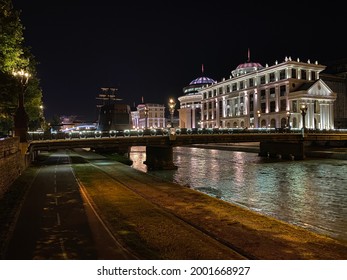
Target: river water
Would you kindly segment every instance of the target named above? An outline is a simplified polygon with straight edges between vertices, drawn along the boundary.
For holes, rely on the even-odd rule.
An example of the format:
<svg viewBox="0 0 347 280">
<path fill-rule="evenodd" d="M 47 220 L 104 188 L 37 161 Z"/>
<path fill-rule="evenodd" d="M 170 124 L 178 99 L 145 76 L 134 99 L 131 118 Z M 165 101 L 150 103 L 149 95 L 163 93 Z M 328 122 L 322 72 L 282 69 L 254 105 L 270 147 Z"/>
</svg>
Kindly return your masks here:
<svg viewBox="0 0 347 280">
<path fill-rule="evenodd" d="M 184 147 L 174 147 L 174 164 L 178 166 L 178 170 L 147 171 L 147 167 L 142 163 L 145 159 L 145 147 L 132 147 L 130 157 L 133 161 L 132 167 L 148 173 L 194 189 L 221 199 L 292 224 L 298 225 L 307 229 L 339 239 L 347 241 L 347 160 L 323 159 L 306 159 L 302 161 L 295 161 L 277 160 L 259 157 L 257 153 L 231 151 Z"/>
</svg>

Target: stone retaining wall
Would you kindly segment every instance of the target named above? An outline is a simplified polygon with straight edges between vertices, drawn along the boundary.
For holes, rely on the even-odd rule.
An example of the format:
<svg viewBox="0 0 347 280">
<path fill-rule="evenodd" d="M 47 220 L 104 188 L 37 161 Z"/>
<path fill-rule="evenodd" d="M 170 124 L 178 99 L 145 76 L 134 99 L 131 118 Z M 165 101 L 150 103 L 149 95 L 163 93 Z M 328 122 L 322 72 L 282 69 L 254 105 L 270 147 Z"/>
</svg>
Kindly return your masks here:
<svg viewBox="0 0 347 280">
<path fill-rule="evenodd" d="M 12 137 L 10 138 L 0 139 L 0 197 L 7 191 L 9 187 L 19 176 L 26 166 L 24 159 L 25 157 L 21 150 L 21 145 L 18 137 Z"/>
</svg>

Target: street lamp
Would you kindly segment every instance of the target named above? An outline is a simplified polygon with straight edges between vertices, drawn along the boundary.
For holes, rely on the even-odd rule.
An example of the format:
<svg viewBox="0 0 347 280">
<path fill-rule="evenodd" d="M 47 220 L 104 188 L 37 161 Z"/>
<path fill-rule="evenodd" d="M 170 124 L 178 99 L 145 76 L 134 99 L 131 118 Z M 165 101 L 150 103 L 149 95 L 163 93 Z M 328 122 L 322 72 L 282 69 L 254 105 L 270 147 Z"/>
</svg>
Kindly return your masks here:
<svg viewBox="0 0 347 280">
<path fill-rule="evenodd" d="M 19 136 L 20 140 L 20 142 L 27 142 L 27 134 L 29 118 L 25 110 L 24 105 L 24 96 L 27 86 L 30 75 L 29 73 L 24 71 L 25 70 L 18 70 L 20 71 L 15 71 L 13 72 L 13 76 L 17 78 L 20 83 L 21 88 L 18 95 L 18 106 L 15 113 L 14 118 L 14 128 L 15 136 Z"/>
<path fill-rule="evenodd" d="M 300 108 L 301 114 L 302 116 L 303 130 L 305 130 L 305 116 L 307 112 L 307 108 L 308 109 L 306 104 L 302 104 Z"/>
<path fill-rule="evenodd" d="M 291 115 L 290 111 L 288 111 L 286 112 L 287 120 L 287 128 L 290 129 L 290 119 Z"/>
<path fill-rule="evenodd" d="M 260 120 L 261 114 L 259 110 L 257 111 L 258 123 L 258 128 L 260 128 Z"/>
<path fill-rule="evenodd" d="M 169 110 L 171 117 L 171 127 L 173 127 L 173 116 L 175 109 L 176 104 L 173 98 L 170 98 L 168 105 L 169 106 Z"/>
<path fill-rule="evenodd" d="M 149 110 L 147 106 L 147 104 L 144 109 L 145 117 L 145 129 L 147 129 L 147 125 L 148 115 Z"/>
</svg>

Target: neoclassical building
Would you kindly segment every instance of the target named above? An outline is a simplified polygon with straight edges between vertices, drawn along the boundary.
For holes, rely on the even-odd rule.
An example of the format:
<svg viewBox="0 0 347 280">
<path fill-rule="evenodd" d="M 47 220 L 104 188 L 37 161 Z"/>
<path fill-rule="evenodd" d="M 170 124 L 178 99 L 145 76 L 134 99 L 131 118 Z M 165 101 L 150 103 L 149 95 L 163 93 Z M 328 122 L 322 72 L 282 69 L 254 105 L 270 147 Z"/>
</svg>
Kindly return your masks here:
<svg viewBox="0 0 347 280">
<path fill-rule="evenodd" d="M 283 62 L 264 67 L 260 64 L 249 61 L 239 65 L 232 71 L 229 79 L 224 79 L 220 82 L 212 83 L 199 90 L 197 95 L 201 95 L 201 127 L 208 128 L 220 127 L 227 128 L 249 128 L 253 127 L 280 128 L 289 125 L 293 128 L 302 128 L 304 123 L 306 128 L 315 129 L 334 129 L 334 103 L 336 99 L 336 95 L 319 76 L 320 72 L 324 70 L 325 66 L 318 63 L 304 62 L 286 57 Z M 301 111 L 302 106 L 307 109 L 304 122 Z"/>
<path fill-rule="evenodd" d="M 180 108 L 178 109 L 179 113 L 179 127 L 184 128 L 196 128 L 200 127 L 201 115 L 201 106 L 202 94 L 200 91 L 204 86 L 208 86 L 217 82 L 208 77 L 203 76 L 195 79 L 191 81 L 189 85 L 183 88 L 184 95 L 178 98 L 180 104 Z"/>
<path fill-rule="evenodd" d="M 132 118 L 133 128 L 137 129 L 154 128 L 165 128 L 167 124 L 167 121 L 165 117 L 165 109 L 164 105 L 160 104 L 146 103 L 147 104 L 142 103 L 137 106 L 136 111 L 131 112 Z"/>
</svg>

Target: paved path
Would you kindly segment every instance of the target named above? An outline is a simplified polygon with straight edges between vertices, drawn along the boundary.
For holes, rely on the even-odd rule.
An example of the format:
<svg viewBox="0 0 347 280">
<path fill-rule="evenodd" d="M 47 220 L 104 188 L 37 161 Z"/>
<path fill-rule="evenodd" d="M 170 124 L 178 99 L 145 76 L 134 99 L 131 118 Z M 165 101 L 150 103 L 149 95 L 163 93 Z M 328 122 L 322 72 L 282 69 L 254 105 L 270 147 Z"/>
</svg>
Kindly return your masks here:
<svg viewBox="0 0 347 280">
<path fill-rule="evenodd" d="M 69 156 L 64 152 L 57 152 L 52 155 L 43 163 L 29 189 L 22 207 L 5 255 L 5 259 L 24 259 L 22 260 L 32 259 L 131 259 L 132 257 L 123 252 L 122 249 L 115 245 L 115 241 L 109 234 L 84 198 L 80 193 L 79 186 L 72 171 Z"/>
</svg>

